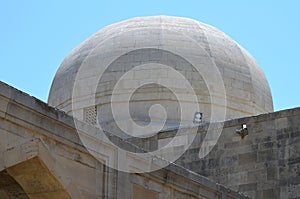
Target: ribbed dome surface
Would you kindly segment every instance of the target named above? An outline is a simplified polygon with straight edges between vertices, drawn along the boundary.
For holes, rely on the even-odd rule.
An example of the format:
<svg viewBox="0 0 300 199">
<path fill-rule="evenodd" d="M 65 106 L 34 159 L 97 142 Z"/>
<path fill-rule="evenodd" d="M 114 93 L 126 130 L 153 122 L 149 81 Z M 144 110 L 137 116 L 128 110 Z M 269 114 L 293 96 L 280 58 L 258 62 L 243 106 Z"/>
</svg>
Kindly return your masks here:
<svg viewBox="0 0 300 199">
<path fill-rule="evenodd" d="M 273 104 L 270 89 L 264 73 L 253 57 L 242 47 L 221 31 L 213 27 L 188 18 L 161 16 L 152 17 L 138 17 L 114 24 L 102 29 L 82 43 L 67 56 L 56 73 L 49 96 L 48 103 L 71 114 L 75 114 L 81 119 L 89 120 L 96 113 L 102 122 L 112 121 L 112 112 L 110 108 L 111 97 L 114 89 L 119 85 L 118 89 L 125 93 L 129 90 L 139 85 L 130 99 L 130 111 L 131 117 L 137 120 L 149 120 L 149 108 L 155 104 L 159 104 L 164 107 L 167 115 L 167 122 L 176 123 L 179 117 L 180 112 L 178 108 L 182 103 L 194 103 L 179 100 L 170 87 L 154 84 L 142 85 L 147 80 L 159 79 L 161 81 L 168 80 L 181 95 L 185 95 L 185 90 L 181 87 L 186 83 L 170 72 L 171 69 L 163 66 L 168 66 L 179 72 L 191 85 L 196 95 L 198 104 L 205 120 L 209 121 L 211 113 L 211 104 L 222 107 L 222 103 L 218 104 L 218 100 L 212 102 L 211 97 L 215 94 L 215 99 L 226 100 L 226 114 L 225 119 L 229 119 L 269 112 L 273 112 Z M 214 75 L 206 75 L 194 69 L 198 67 L 208 74 L 214 65 L 220 74 L 221 79 Z M 73 93 L 75 82 L 85 81 L 84 86 L 76 90 L 76 95 Z M 225 93 L 211 93 L 215 88 L 220 86 L 220 84 L 224 85 Z M 133 71 L 125 77 L 126 81 L 117 83 L 129 70 Z M 154 115 L 158 122 L 162 113 L 154 111 Z M 195 110 L 190 110 L 192 118 Z M 116 103 L 127 103 L 120 100 Z M 86 68 L 81 71 L 82 67 Z"/>
</svg>

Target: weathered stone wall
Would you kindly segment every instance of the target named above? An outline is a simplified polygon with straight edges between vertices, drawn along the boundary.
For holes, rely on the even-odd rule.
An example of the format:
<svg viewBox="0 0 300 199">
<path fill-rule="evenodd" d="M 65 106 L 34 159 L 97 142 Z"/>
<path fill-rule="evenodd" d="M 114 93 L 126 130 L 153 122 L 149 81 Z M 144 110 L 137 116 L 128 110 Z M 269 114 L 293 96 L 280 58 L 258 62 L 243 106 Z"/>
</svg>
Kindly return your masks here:
<svg viewBox="0 0 300 199">
<path fill-rule="evenodd" d="M 210 153 L 203 159 L 199 159 L 199 149 L 205 136 L 208 126 L 204 124 L 200 127 L 197 135 L 192 145 L 189 149 L 176 163 L 227 186 L 234 190 L 241 192 L 253 198 L 270 198 L 274 199 L 279 198 L 300 198 L 300 108 L 293 109 L 257 116 L 238 119 L 225 122 L 223 130 L 218 142 Z M 163 132 L 157 137 L 158 143 L 154 140 L 148 141 L 148 146 L 156 147 L 160 143 L 172 138 L 175 134 L 176 130 Z M 249 135 L 243 139 L 236 133 L 236 129 L 240 129 L 242 124 L 246 124 Z"/>
<path fill-rule="evenodd" d="M 252 198 L 300 198 L 300 108 L 233 120 L 225 122 L 223 130 L 217 144 L 205 159 L 199 159 L 199 149 L 207 132 L 208 124 L 201 124 L 196 137 L 192 145 L 178 161 L 165 169 L 146 174 L 127 174 L 106 168 L 103 164 L 91 156 L 83 146 L 74 127 L 73 119 L 67 115 L 50 107 L 39 101 L 4 84 L 0 84 L 0 192 L 0 196 L 5 199 L 17 193 L 20 198 L 34 198 L 39 193 L 53 198 L 68 195 L 72 198 L 135 198 L 134 193 L 138 198 L 141 193 L 153 198 L 243 198 L 243 196 L 211 181 L 203 176 L 207 177 L 236 191 L 244 193 Z M 169 130 L 147 140 L 131 141 L 140 147 L 153 150 L 166 143 L 176 135 L 176 130 Z M 235 131 L 246 123 L 249 135 L 242 139 Z M 185 137 L 180 137 L 173 151 L 181 150 Z M 24 171 L 25 179 L 20 177 L 22 169 L 29 167 L 36 169 Z M 91 131 L 95 130 L 92 126 L 82 123 L 83 128 Z M 185 169 L 175 164 L 182 165 Z M 198 175 L 188 170 L 195 171 Z M 39 170 L 44 172 L 33 172 Z"/>
<path fill-rule="evenodd" d="M 69 198 L 76 199 L 85 199 L 103 198 L 107 199 L 122 198 L 138 198 L 142 195 L 144 199 L 151 198 L 167 199 L 172 198 L 185 199 L 208 198 L 229 199 L 246 197 L 223 186 L 218 184 L 207 178 L 174 164 L 154 172 L 138 174 L 129 174 L 107 168 L 104 163 L 108 159 L 96 160 L 83 145 L 74 126 L 73 118 L 62 112 L 48 106 L 42 102 L 0 82 L 0 199 L 28 199 L 52 198 L 63 199 Z M 82 129 L 92 132 L 99 130 L 83 122 L 79 122 Z M 106 151 L 97 151 L 102 154 Z"/>
</svg>

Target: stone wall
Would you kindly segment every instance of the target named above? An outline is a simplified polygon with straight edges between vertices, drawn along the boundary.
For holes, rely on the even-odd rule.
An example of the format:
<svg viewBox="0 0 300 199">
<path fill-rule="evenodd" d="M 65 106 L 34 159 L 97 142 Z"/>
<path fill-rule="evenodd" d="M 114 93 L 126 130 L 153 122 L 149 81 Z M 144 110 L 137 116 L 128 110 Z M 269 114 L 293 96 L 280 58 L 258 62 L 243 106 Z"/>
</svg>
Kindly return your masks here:
<svg viewBox="0 0 300 199">
<path fill-rule="evenodd" d="M 28 192 L 32 194 L 39 193 L 68 195 L 72 198 L 134 198 L 144 192 L 148 196 L 164 198 L 245 198 L 236 192 L 241 192 L 252 198 L 300 198 L 300 108 L 233 120 L 225 122 L 223 130 L 218 142 L 210 153 L 203 159 L 199 159 L 199 151 L 208 128 L 208 124 L 200 124 L 196 138 L 190 147 L 176 163 L 155 172 L 144 174 L 127 174 L 108 169 L 100 162 L 90 155 L 82 144 L 74 127 L 73 118 L 48 106 L 44 103 L 2 83 L 0 87 L 0 197 L 5 199 L 14 194 L 19 194 L 19 198 L 33 198 Z M 176 135 L 176 128 L 162 132 L 147 140 L 130 140 L 132 144 L 147 149 L 154 150 L 166 143 Z M 24 168 L 31 164 L 38 170 L 43 169 L 42 173 L 23 171 L 29 178 L 23 179 L 19 178 L 21 170 L 15 168 Z M 236 132 L 245 123 L 249 134 L 242 139 Z M 178 139 L 177 145 L 173 147 L 173 152 L 182 150 L 182 144 L 186 142 L 182 138 Z M 94 131 L 95 127 L 82 123 L 83 130 Z M 50 179 L 53 183 L 49 185 L 45 179 Z M 35 178 L 30 178 L 31 174 L 36 174 Z M 224 185 L 215 184 L 212 180 Z M 16 189 L 15 193 L 9 192 Z M 57 197 L 60 195 L 49 195 Z M 192 129 L 188 128 L 187 133 Z M 33 190 L 32 186 L 37 186 Z"/>
<path fill-rule="evenodd" d="M 200 125 L 197 135 L 192 145 L 176 163 L 227 186 L 252 198 L 270 198 L 274 199 L 279 198 L 300 198 L 300 108 L 299 108 L 272 113 L 228 121 L 224 122 L 224 128 L 218 142 L 210 153 L 203 159 L 199 159 L 199 150 L 207 130 L 208 124 Z M 147 146 L 157 147 L 164 140 L 170 139 L 176 134 L 176 130 L 169 130 L 171 131 L 162 132 L 157 136 L 158 141 L 148 140 Z M 249 134 L 242 139 L 235 131 L 241 128 L 242 124 L 247 124 L 247 129 Z"/>
<path fill-rule="evenodd" d="M 149 173 L 135 174 L 124 173 L 106 167 L 104 163 L 107 159 L 97 159 L 92 156 L 83 145 L 74 124 L 73 118 L 62 112 L 53 108 L 42 102 L 5 84 L 0 82 L 0 199 L 28 199 L 52 198 L 63 199 L 67 198 L 78 199 L 85 199 L 103 198 L 107 199 L 122 198 L 153 198 L 166 199 L 170 198 L 187 199 L 207 198 L 212 199 L 242 199 L 246 197 L 201 175 L 197 174 L 175 164 L 171 164 L 166 168 Z M 79 121 L 79 126 L 83 129 L 90 132 L 96 132 L 100 129 Z M 105 156 L 106 151 L 98 150 Z"/>
</svg>

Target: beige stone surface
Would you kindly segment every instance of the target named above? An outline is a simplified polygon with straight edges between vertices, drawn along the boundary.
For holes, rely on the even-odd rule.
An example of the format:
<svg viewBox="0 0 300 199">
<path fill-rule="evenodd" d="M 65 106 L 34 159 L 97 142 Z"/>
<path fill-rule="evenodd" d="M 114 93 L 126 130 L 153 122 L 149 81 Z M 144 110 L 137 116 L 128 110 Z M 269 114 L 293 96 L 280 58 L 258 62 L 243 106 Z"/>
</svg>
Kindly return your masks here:
<svg viewBox="0 0 300 199">
<path fill-rule="evenodd" d="M 182 96 L 195 95 L 188 92 L 185 80 L 191 84 L 197 98 L 197 102 L 189 100 L 177 100 L 168 90 L 157 87 L 147 87 L 134 93 L 130 105 L 131 117 L 141 121 L 148 120 L 149 107 L 154 103 L 160 104 L 168 111 L 167 123 L 178 124 L 180 119 L 179 104 L 191 107 L 199 106 L 205 121 L 211 121 L 211 104 L 221 109 L 225 108 L 226 112 L 225 118 L 229 119 L 269 112 L 273 112 L 273 105 L 271 92 L 266 78 L 261 68 L 252 56 L 244 49 L 223 32 L 209 25 L 191 19 L 176 17 L 157 16 L 153 17 L 140 17 L 127 20 L 107 27 L 99 31 L 78 46 L 65 58 L 57 72 L 52 85 L 48 100 L 49 104 L 83 120 L 83 109 L 92 106 L 97 106 L 99 123 L 112 122 L 113 117 L 111 112 L 111 97 L 113 91 L 118 90 L 121 100 L 114 101 L 112 104 L 119 104 L 122 109 L 128 102 L 124 100 L 131 90 L 137 89 L 146 81 L 169 82 L 175 93 Z M 194 108 L 182 117 L 188 124 L 191 120 L 196 110 Z M 173 76 L 172 69 L 183 75 L 183 79 Z M 116 87 L 117 83 L 126 73 L 127 79 L 120 81 L 119 91 Z M 225 87 L 225 94 L 218 89 L 223 83 Z M 128 116 L 119 109 L 118 115 L 124 115 L 126 121 Z M 220 75 L 220 79 L 213 71 L 214 66 Z M 157 120 L 161 121 L 163 116 L 157 114 Z M 169 66 L 172 70 L 164 69 L 162 65 Z M 148 66 L 150 63 L 156 65 L 156 68 Z M 106 130 L 114 130 L 111 126 Z M 143 66 L 135 70 L 136 66 Z M 224 99 L 227 103 L 224 108 Z"/>
<path fill-rule="evenodd" d="M 50 172 L 46 165 L 37 158 L 34 158 L 29 160 L 13 166 L 8 168 L 7 169 L 8 174 L 14 178 L 21 186 L 26 192 L 29 198 L 34 199 L 39 199 L 43 198 L 47 199 L 60 198 L 70 199 L 71 197 L 60 183 L 58 179 Z"/>
<path fill-rule="evenodd" d="M 0 104 L 7 104 L 0 109 L 0 197 L 5 199 L 50 198 L 64 199 L 68 198 L 77 199 L 81 199 L 106 198 L 110 199 L 119 198 L 133 198 L 133 192 L 132 187 L 136 185 L 148 190 L 148 191 L 157 193 L 159 198 L 245 198 L 244 196 L 237 193 L 202 176 L 196 174 L 174 164 L 172 164 L 168 167 L 151 173 L 133 174 L 120 172 L 109 168 L 103 164 L 109 159 L 105 159 L 106 151 L 99 150 L 98 153 L 103 155 L 103 158 L 95 159 L 82 144 L 77 131 L 75 127 L 73 118 L 60 111 L 55 109 L 40 101 L 3 83 L 0 83 Z M 81 130 L 95 131 L 95 127 L 79 121 Z M 97 145 L 103 148 L 110 147 L 102 145 L 100 141 Z"/>
<path fill-rule="evenodd" d="M 132 199 L 138 199 L 142 198 L 147 199 L 159 199 L 159 193 L 148 189 L 146 189 L 138 185 L 133 184 L 132 189 L 133 195 Z"/>
</svg>

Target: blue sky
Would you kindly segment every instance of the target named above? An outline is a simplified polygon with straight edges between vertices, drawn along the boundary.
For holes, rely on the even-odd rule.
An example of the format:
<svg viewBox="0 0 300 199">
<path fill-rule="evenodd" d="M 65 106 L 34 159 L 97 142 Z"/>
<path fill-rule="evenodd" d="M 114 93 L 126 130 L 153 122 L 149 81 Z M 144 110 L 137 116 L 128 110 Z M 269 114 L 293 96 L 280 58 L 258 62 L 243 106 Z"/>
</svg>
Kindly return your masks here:
<svg viewBox="0 0 300 199">
<path fill-rule="evenodd" d="M 5 82 L 44 101 L 47 101 L 50 86 L 55 73 L 65 56 L 75 47 L 95 32 L 107 25 L 136 16 L 163 15 L 182 16 L 191 18 L 215 26 L 230 36 L 250 52 L 261 65 L 269 81 L 273 95 L 275 110 L 279 110 L 300 106 L 300 66 L 298 62 L 300 55 L 300 1 L 294 0 L 281 1 L 277 0 L 234 0 L 220 1 L 212 0 L 208 1 L 196 0 L 150 0 L 144 1 L 140 0 L 104 1 L 99 0 L 91 1 L 73 1 L 65 0 L 61 1 L 55 0 L 50 1 L 16 0 L 5 1 L 1 0 L 0 9 L 0 22 L 1 26 L 0 37 L 1 44 L 0 51 L 1 65 L 0 80 Z"/>
</svg>

